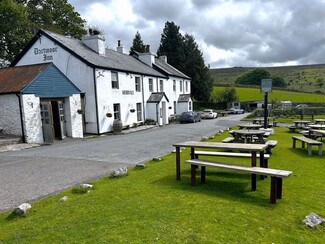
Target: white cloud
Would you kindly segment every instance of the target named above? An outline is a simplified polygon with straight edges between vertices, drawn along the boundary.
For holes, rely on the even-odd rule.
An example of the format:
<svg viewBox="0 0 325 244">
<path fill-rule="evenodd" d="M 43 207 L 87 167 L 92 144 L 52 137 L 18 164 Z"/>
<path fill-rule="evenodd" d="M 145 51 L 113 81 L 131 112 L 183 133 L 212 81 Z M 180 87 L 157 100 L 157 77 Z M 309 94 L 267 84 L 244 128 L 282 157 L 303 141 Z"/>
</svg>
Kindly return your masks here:
<svg viewBox="0 0 325 244">
<path fill-rule="evenodd" d="M 182 33 L 188 33 L 194 36 L 204 56 L 206 64 L 213 67 L 248 66 L 266 66 L 279 65 L 325 63 L 325 16 L 323 12 L 325 8 L 325 0 L 302 0 L 298 2 L 294 0 L 274 0 L 270 1 L 260 0 L 167 0 L 163 1 L 145 0 L 97 0 L 93 1 L 81 0 L 68 0 L 87 22 L 104 30 L 109 47 L 115 48 L 117 40 L 121 40 L 127 51 L 131 45 L 136 32 L 139 31 L 144 42 L 150 45 L 153 52 L 157 50 L 165 23 L 170 20 L 180 27 Z"/>
</svg>

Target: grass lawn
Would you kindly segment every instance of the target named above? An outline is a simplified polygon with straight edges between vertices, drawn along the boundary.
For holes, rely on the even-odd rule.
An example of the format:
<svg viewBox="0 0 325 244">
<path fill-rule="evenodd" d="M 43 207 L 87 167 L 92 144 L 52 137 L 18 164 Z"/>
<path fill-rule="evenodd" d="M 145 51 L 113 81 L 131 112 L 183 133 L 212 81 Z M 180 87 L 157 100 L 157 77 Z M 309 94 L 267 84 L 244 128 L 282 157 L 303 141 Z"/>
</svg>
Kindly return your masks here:
<svg viewBox="0 0 325 244">
<path fill-rule="evenodd" d="M 257 192 L 250 191 L 250 174 L 207 168 L 207 184 L 190 187 L 190 167 L 182 163 L 182 181 L 176 181 L 175 172 L 175 154 L 164 155 L 161 161 L 147 162 L 144 169 L 130 169 L 127 177 L 115 178 L 106 177 L 91 183 L 95 187 L 89 194 L 75 194 L 70 190 L 34 203 L 25 217 L 11 217 L 11 211 L 0 214 L 0 243 L 166 243 L 324 243 L 325 237 L 324 225 L 314 229 L 304 226 L 302 221 L 311 211 L 325 218 L 325 164 L 324 155 L 319 157 L 315 148 L 312 156 L 307 156 L 307 150 L 299 148 L 293 149 L 291 137 L 294 133 L 289 133 L 287 128 L 276 128 L 276 134 L 269 137 L 278 140 L 278 145 L 273 149 L 273 153 L 269 161 L 269 167 L 294 171 L 293 175 L 283 181 L 283 199 L 278 200 L 276 205 L 269 204 L 270 178 L 257 181 Z M 249 165 L 249 159 L 225 158 L 219 160 Z M 218 141 L 230 135 L 226 132 L 214 137 L 211 141 Z M 189 149 L 182 151 L 182 161 L 189 157 Z M 60 197 L 68 195 L 68 202 L 59 202 Z"/>
<path fill-rule="evenodd" d="M 324 103 L 325 101 L 325 96 L 322 94 L 318 94 L 304 93 L 288 91 L 278 90 L 273 90 L 272 92 L 268 93 L 268 100 L 271 104 L 272 101 L 278 101 L 276 102 L 285 101 L 291 101 L 294 103 Z M 235 89 L 239 99 L 241 102 L 259 100 L 264 100 L 264 94 L 262 93 L 261 92 L 259 88 L 250 88 L 236 87 Z M 214 89 L 218 90 L 220 89 L 224 89 L 224 87 L 214 87 Z"/>
</svg>

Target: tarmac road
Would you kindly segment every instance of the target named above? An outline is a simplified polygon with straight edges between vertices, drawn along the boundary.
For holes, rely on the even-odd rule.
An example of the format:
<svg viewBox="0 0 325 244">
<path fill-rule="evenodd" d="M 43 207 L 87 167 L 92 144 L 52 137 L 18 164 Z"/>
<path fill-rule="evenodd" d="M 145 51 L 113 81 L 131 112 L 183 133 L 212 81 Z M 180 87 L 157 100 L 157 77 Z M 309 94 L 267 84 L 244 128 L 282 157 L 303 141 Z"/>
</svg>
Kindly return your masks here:
<svg viewBox="0 0 325 244">
<path fill-rule="evenodd" d="M 5 152 L 0 153 L 0 212 L 15 207 L 24 202 L 30 202 L 62 191 L 75 185 L 93 180 L 108 175 L 118 168 L 124 166 L 131 167 L 135 165 L 169 153 L 173 150 L 172 144 L 178 142 L 189 140 L 200 140 L 205 136 L 210 136 L 221 130 L 238 124 L 240 119 L 248 115 L 243 115 L 233 115 L 210 120 L 203 120 L 199 123 L 189 124 L 172 124 L 161 127 L 156 127 L 146 130 L 141 130 L 146 127 L 138 127 L 135 133 L 129 133 L 117 135 L 108 135 L 92 137 L 85 139 L 69 139 L 55 143 L 49 146 L 44 146 L 17 151 Z"/>
</svg>

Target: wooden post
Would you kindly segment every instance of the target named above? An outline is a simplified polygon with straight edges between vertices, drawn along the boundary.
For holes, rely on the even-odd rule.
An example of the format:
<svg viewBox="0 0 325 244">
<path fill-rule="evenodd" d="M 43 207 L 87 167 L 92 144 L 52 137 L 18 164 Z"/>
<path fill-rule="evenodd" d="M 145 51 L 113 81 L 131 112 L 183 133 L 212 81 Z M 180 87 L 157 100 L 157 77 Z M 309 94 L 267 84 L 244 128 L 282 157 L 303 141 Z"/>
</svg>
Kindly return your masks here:
<svg viewBox="0 0 325 244">
<path fill-rule="evenodd" d="M 180 181 L 180 147 L 178 146 L 176 146 L 176 180 L 179 181 Z"/>
</svg>

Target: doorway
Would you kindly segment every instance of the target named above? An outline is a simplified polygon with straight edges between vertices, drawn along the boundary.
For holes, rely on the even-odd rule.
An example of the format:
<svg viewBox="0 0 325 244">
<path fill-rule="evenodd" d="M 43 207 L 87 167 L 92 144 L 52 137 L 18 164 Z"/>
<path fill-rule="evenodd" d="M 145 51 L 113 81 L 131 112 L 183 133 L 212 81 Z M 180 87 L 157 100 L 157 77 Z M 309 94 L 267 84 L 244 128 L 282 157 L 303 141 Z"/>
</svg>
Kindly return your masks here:
<svg viewBox="0 0 325 244">
<path fill-rule="evenodd" d="M 61 140 L 66 137 L 66 128 L 64 108 L 64 101 L 62 100 L 42 100 L 41 103 L 41 110 L 42 126 L 44 143 L 52 143 L 56 139 Z"/>
</svg>

